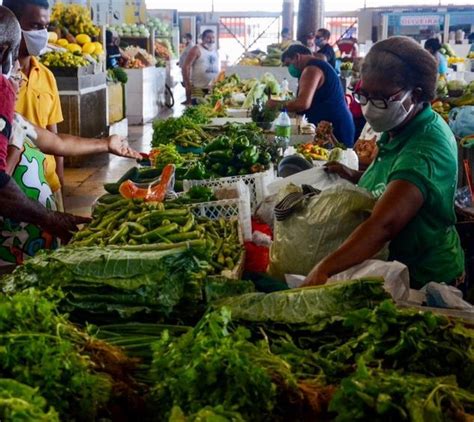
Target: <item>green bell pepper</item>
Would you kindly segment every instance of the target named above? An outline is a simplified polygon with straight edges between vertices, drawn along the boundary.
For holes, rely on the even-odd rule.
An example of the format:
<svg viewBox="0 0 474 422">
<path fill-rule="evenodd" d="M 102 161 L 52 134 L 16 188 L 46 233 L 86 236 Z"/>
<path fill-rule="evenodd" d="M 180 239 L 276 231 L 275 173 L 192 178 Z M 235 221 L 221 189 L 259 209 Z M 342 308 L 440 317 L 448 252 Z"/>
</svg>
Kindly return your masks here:
<svg viewBox="0 0 474 422">
<path fill-rule="evenodd" d="M 258 163 L 257 162 L 259 158 L 259 154 L 258 150 L 256 146 L 252 146 L 247 148 L 239 155 L 239 158 L 244 165 L 249 166 L 254 165 L 252 164 Z"/>
<path fill-rule="evenodd" d="M 206 146 L 204 150 L 205 153 L 210 153 L 215 151 L 219 151 L 229 149 L 231 144 L 231 140 L 229 137 L 225 136 L 220 136 L 216 138 L 215 139 L 215 140 Z"/>
<path fill-rule="evenodd" d="M 211 162 L 217 162 L 226 163 L 230 162 L 233 158 L 234 154 L 232 150 L 228 149 L 229 150 L 223 150 L 213 151 L 209 153 L 208 152 L 208 157 Z"/>
</svg>

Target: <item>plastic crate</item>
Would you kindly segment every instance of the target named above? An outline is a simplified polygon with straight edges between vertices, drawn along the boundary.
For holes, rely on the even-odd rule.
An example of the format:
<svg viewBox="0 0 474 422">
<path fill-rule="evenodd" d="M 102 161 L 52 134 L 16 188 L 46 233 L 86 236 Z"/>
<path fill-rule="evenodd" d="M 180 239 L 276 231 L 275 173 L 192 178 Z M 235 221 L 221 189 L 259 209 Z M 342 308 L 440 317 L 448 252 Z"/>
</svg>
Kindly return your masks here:
<svg viewBox="0 0 474 422">
<path fill-rule="evenodd" d="M 261 203 L 268 195 L 267 186 L 275 180 L 275 173 L 272 166 L 270 169 L 264 172 L 239 176 L 234 176 L 216 179 L 200 180 L 185 180 L 183 185 L 185 192 L 194 186 L 206 186 L 212 188 L 228 187 L 240 182 L 242 182 L 246 184 L 249 190 L 250 196 L 250 202 L 251 212 L 254 213 L 259 203 Z"/>
<path fill-rule="evenodd" d="M 215 195 L 219 197 L 222 193 L 223 188 L 232 188 L 235 192 L 235 197 L 208 202 L 193 204 L 191 209 L 194 215 L 200 217 L 205 217 L 211 219 L 220 219 L 218 218 L 232 219 L 237 218 L 239 221 L 239 226 L 245 240 L 251 240 L 252 236 L 251 219 L 250 194 L 248 186 L 244 183 L 240 181 L 230 186 L 221 186 L 213 189 Z"/>
</svg>

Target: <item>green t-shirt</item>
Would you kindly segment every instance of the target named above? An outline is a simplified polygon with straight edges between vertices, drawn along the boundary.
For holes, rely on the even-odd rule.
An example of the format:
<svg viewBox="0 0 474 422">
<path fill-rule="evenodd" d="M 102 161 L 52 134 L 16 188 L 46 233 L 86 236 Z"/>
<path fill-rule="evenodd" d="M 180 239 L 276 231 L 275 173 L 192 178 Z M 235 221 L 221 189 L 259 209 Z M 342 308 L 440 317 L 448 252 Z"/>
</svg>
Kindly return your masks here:
<svg viewBox="0 0 474 422">
<path fill-rule="evenodd" d="M 426 106 L 400 134 L 390 140 L 388 134 L 384 133 L 380 139 L 378 156 L 360 180 L 359 185 L 373 193 L 377 197 L 381 197 L 390 181 L 403 180 L 416 185 L 424 197 L 424 204 L 416 216 L 399 234 L 390 244 L 390 259 L 402 262 L 409 267 L 412 286 L 418 288 L 431 281 L 451 283 L 464 273 L 464 256 L 455 227 L 454 197 L 457 184 L 458 158 L 456 141 L 450 129 L 440 116 L 432 110 L 430 106 Z"/>
</svg>

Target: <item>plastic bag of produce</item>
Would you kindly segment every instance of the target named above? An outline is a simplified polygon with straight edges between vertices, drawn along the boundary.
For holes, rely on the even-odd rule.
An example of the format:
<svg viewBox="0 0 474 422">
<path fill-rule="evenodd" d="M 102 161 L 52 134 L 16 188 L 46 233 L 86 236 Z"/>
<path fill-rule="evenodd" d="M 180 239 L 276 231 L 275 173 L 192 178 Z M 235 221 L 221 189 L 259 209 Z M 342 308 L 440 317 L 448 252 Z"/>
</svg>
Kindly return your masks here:
<svg viewBox="0 0 474 422">
<path fill-rule="evenodd" d="M 449 113 L 449 125 L 454 133 L 457 137 L 462 138 L 466 136 L 474 134 L 474 106 L 463 106 L 465 107 L 455 108 Z"/>
<path fill-rule="evenodd" d="M 355 186 L 344 184 L 325 190 L 319 194 L 305 201 L 302 207 L 285 220 L 275 222 L 274 233 L 274 241 L 271 248 L 269 274 L 279 280 L 285 280 L 285 274 L 295 274 L 306 275 L 325 257 L 337 249 L 361 223 L 368 218 L 376 202 L 375 198 L 364 190 Z M 295 187 L 290 185 L 279 193 L 280 199 L 286 197 L 288 193 L 294 191 Z M 388 255 L 386 248 L 375 258 L 385 260 Z"/>
</svg>

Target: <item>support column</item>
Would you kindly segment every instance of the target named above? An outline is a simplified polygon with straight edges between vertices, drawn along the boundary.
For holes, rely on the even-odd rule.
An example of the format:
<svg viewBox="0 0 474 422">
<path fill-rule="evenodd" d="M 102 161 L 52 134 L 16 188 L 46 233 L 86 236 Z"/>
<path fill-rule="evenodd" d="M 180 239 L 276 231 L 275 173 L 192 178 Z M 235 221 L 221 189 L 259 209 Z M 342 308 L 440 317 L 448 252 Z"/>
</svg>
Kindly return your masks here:
<svg viewBox="0 0 474 422">
<path fill-rule="evenodd" d="M 302 42 L 309 33 L 316 33 L 317 29 L 324 27 L 324 15 L 325 9 L 324 4 L 324 0 L 299 0 L 298 22 L 297 39 Z"/>
<path fill-rule="evenodd" d="M 290 35 L 291 39 L 294 39 L 295 32 L 294 29 L 294 0 L 283 0 L 282 19 L 282 28 L 288 28 L 289 30 Z"/>
</svg>

